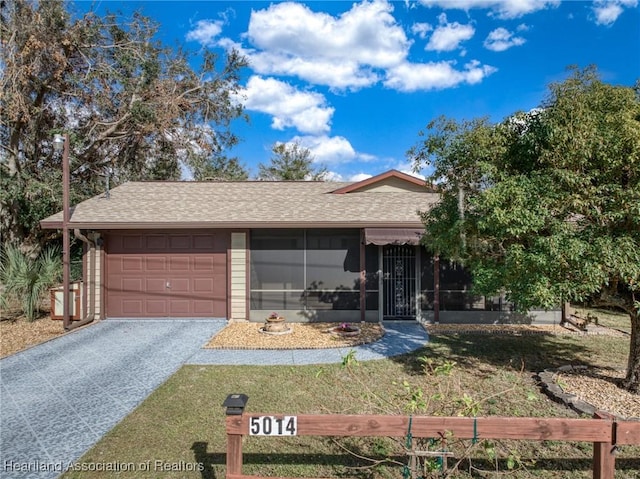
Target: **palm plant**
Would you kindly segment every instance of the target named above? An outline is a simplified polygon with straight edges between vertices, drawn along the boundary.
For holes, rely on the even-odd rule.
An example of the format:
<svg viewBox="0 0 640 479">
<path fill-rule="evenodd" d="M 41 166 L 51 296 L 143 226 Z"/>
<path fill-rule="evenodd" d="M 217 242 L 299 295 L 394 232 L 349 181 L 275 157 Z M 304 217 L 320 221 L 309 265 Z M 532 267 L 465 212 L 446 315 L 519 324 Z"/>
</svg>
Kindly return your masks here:
<svg viewBox="0 0 640 479">
<path fill-rule="evenodd" d="M 40 305 L 48 289 L 60 281 L 62 266 L 60 248 L 56 246 L 45 248 L 37 257 L 33 258 L 14 246 L 8 246 L 0 253 L 0 306 L 5 310 L 13 300 L 20 305 L 23 313 L 28 321 L 35 320 L 40 310 Z"/>
</svg>

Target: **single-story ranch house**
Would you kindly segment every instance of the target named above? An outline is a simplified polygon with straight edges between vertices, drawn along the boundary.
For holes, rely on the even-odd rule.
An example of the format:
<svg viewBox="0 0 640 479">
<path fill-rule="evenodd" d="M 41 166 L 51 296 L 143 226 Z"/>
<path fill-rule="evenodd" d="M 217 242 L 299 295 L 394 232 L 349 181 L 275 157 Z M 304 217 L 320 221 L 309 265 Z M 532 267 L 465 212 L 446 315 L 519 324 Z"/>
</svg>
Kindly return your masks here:
<svg viewBox="0 0 640 479">
<path fill-rule="evenodd" d="M 434 257 L 419 241 L 424 228 L 418 214 L 438 202 L 438 194 L 418 179 L 394 170 L 355 183 L 242 181 L 238 182 L 129 182 L 72 207 L 68 226 L 85 243 L 82 312 L 90 318 L 220 318 L 261 322 L 274 311 L 292 321 L 345 321 L 418 320 L 448 322 L 500 322 L 516 319 L 512 306 L 501 297 L 479 297 L 469 294 L 470 276 L 461 266 Z M 523 320 L 552 323 L 560 319 L 560 311 L 533 311 Z M 62 228 L 62 212 L 41 221 L 42 228 L 53 229 Z"/>
</svg>

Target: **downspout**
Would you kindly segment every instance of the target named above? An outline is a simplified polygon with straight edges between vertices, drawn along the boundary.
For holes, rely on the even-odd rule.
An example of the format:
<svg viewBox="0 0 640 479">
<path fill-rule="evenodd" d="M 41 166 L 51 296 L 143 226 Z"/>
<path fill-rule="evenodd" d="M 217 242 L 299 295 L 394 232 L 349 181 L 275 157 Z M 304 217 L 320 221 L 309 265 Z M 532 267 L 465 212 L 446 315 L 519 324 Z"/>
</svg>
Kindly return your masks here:
<svg viewBox="0 0 640 479">
<path fill-rule="evenodd" d="M 95 313 L 95 277 L 96 255 L 95 243 L 82 234 L 79 229 L 74 229 L 74 236 L 79 239 L 87 245 L 89 250 L 89 259 L 90 263 L 89 270 L 89 291 L 88 310 L 83 320 L 72 322 L 65 330 L 71 330 L 88 324 L 94 321 Z"/>
</svg>

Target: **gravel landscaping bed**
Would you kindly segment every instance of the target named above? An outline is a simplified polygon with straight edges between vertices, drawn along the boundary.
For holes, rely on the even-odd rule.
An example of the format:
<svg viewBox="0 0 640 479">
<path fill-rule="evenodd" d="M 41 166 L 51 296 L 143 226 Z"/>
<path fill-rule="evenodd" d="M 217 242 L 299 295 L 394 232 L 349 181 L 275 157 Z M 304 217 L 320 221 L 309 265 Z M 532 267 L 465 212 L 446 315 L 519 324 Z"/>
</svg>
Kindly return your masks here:
<svg viewBox="0 0 640 479">
<path fill-rule="evenodd" d="M 565 393 L 574 395 L 592 406 L 597 410 L 602 410 L 623 418 L 632 418 L 640 420 L 640 396 L 621 389 L 618 385 L 621 379 L 625 377 L 625 371 L 591 367 L 573 368 L 559 372 L 555 377 L 555 381 Z"/>
<path fill-rule="evenodd" d="M 215 349 L 309 349 L 350 347 L 368 343 L 378 340 L 384 335 L 384 330 L 378 323 L 358 323 L 353 325 L 361 329 L 359 335 L 352 337 L 344 337 L 327 331 L 338 324 L 334 323 L 286 323 L 291 329 L 291 334 L 272 335 L 266 334 L 260 331 L 264 323 L 250 322 L 239 322 L 237 323 L 230 323 L 210 340 L 205 347 Z"/>
<path fill-rule="evenodd" d="M 8 319 L 4 319 L 0 321 L 0 357 L 4 357 L 29 347 L 43 342 L 64 334 L 62 321 L 52 321 L 48 315 L 32 322 L 28 322 L 24 318 Z"/>
</svg>

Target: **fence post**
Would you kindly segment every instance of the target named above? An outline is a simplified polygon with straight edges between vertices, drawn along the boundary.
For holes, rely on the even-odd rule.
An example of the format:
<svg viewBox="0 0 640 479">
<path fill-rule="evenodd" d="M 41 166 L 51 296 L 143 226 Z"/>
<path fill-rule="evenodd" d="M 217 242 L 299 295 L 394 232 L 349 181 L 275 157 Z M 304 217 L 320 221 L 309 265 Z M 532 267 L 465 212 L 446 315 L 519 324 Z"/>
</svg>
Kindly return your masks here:
<svg viewBox="0 0 640 479">
<path fill-rule="evenodd" d="M 242 444 L 243 434 L 231 434 L 227 433 L 226 471 L 226 477 L 241 475 L 243 459 Z M 226 408 L 226 422 L 239 419 L 233 416 L 242 416 L 245 407 L 249 397 L 244 394 L 232 394 L 227 396 L 222 406 Z"/>
<path fill-rule="evenodd" d="M 594 442 L 593 479 L 614 479 L 615 469 L 615 464 L 614 445 L 616 440 L 615 437 L 615 416 L 601 411 L 596 411 L 593 416 L 595 418 L 611 421 L 611 437 L 609 441 L 603 442 Z"/>
</svg>

